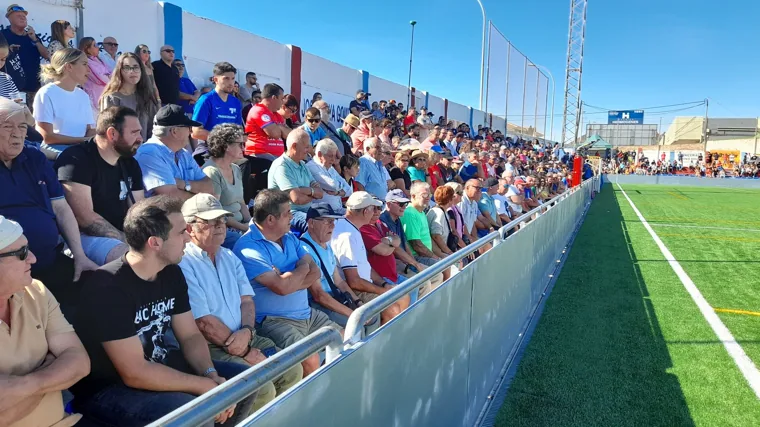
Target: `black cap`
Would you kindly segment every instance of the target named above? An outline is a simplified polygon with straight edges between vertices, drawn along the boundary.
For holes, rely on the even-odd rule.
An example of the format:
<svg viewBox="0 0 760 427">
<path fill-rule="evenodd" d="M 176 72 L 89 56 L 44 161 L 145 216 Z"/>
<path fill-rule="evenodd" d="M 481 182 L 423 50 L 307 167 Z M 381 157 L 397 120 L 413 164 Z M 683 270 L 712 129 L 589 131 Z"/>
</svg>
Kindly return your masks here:
<svg viewBox="0 0 760 427">
<path fill-rule="evenodd" d="M 167 104 L 159 109 L 154 118 L 154 125 L 163 126 L 176 126 L 197 127 L 201 127 L 202 123 L 192 120 L 186 116 L 182 107 L 174 104 Z"/>
<path fill-rule="evenodd" d="M 338 219 L 344 216 L 340 213 L 335 211 L 330 205 L 326 204 L 316 204 L 309 208 L 306 215 L 307 219 L 331 218 Z"/>
<path fill-rule="evenodd" d="M 492 177 L 485 179 L 484 186 L 485 188 L 489 188 L 498 185 L 499 183 L 498 179 L 493 177 Z"/>
</svg>

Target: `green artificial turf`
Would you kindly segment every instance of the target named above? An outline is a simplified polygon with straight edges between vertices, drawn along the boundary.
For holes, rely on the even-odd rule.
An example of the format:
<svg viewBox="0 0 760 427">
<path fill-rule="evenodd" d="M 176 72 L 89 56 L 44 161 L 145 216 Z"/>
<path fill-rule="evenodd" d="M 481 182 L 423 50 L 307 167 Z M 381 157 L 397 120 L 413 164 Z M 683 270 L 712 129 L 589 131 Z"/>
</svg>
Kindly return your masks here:
<svg viewBox="0 0 760 427">
<path fill-rule="evenodd" d="M 746 381 L 621 193 L 608 184 L 595 200 L 580 231 L 508 391 L 495 425 L 502 426 L 760 426 L 760 404 Z M 760 263 L 760 231 L 760 214 L 759 191 L 653 186 L 623 186 L 625 190 L 713 307 L 760 311 Z M 760 316 L 719 314 L 722 319 L 753 360 L 760 361 Z M 724 231 L 705 227 L 732 228 Z"/>
</svg>

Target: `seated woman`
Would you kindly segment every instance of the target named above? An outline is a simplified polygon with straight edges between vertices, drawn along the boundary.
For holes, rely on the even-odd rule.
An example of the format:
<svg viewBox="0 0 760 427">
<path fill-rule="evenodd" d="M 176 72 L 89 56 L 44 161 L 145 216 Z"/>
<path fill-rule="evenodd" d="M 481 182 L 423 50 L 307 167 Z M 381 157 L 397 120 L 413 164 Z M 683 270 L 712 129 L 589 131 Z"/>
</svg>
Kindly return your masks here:
<svg viewBox="0 0 760 427">
<path fill-rule="evenodd" d="M 44 139 L 41 148 L 49 159 L 54 160 L 62 151 L 71 146 L 88 140 L 95 135 L 95 121 L 89 97 L 79 86 L 84 86 L 87 82 L 89 71 L 88 59 L 84 52 L 71 48 L 67 48 L 57 51 L 51 58 L 51 63 L 42 65 L 41 72 L 41 80 L 51 82 L 46 84 L 36 93 L 33 104 L 33 116 L 37 123 L 36 127 Z"/>
<path fill-rule="evenodd" d="M 209 157 L 202 168 L 204 173 L 211 179 L 214 189 L 214 193 L 219 195 L 219 200 L 225 210 L 233 213 L 232 217 L 227 217 L 227 234 L 222 246 L 231 249 L 237 241 L 249 228 L 248 223 L 251 219 L 247 204 L 244 200 L 242 169 L 235 163 L 243 159 L 243 147 L 247 139 L 242 126 L 230 123 L 216 125 L 210 132 L 207 140 Z"/>
</svg>

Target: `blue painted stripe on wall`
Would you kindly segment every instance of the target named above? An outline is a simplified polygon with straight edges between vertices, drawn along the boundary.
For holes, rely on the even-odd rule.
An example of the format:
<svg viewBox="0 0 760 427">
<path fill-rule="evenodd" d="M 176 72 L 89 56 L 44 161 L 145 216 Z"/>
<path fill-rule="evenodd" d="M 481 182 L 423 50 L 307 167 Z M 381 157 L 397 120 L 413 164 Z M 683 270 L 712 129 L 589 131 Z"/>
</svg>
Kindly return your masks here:
<svg viewBox="0 0 760 427">
<path fill-rule="evenodd" d="M 164 17 L 164 44 L 172 46 L 175 50 L 175 58 L 184 60 L 182 52 L 183 50 L 183 12 L 182 8 L 176 5 L 166 2 L 163 9 Z"/>
<path fill-rule="evenodd" d="M 473 125 L 474 110 L 472 107 L 468 107 L 469 109 L 469 125 L 471 132 L 472 133 L 475 129 Z"/>
<path fill-rule="evenodd" d="M 426 92 L 425 97 L 425 108 L 427 109 L 429 108 L 428 104 L 429 100 L 429 92 Z"/>
<path fill-rule="evenodd" d="M 370 74 L 366 71 L 362 70 L 362 89 L 365 93 L 369 93 L 369 80 Z"/>
</svg>

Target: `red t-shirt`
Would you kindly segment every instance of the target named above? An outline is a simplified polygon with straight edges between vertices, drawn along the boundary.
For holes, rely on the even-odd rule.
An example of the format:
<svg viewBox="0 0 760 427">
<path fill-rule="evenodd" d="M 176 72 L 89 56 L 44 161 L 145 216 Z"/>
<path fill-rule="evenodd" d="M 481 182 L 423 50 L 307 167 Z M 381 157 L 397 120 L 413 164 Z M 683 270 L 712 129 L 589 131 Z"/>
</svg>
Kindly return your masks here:
<svg viewBox="0 0 760 427">
<path fill-rule="evenodd" d="M 408 130 L 408 126 L 414 123 L 416 123 L 416 118 L 413 116 L 408 115 L 404 117 L 403 121 L 404 129 L 407 130 Z"/>
<path fill-rule="evenodd" d="M 445 184 L 445 181 L 438 165 L 438 163 L 428 168 L 428 173 L 431 178 L 431 187 L 434 192 L 438 186 Z"/>
<path fill-rule="evenodd" d="M 367 249 L 367 255 L 368 261 L 373 269 L 382 277 L 389 279 L 395 283 L 399 280 L 397 275 L 395 256 L 391 254 L 387 256 L 382 256 L 373 252 L 372 249 L 379 244 L 387 245 L 387 242 L 380 242 L 390 232 L 389 228 L 379 220 L 374 224 L 370 224 L 363 226 L 360 230 L 364 244 Z"/>
<path fill-rule="evenodd" d="M 246 119 L 245 131 L 248 135 L 245 150 L 245 155 L 250 155 L 268 153 L 278 157 L 284 153 L 285 149 L 285 143 L 280 139 L 272 139 L 264 132 L 263 128 L 275 124 L 285 125 L 285 121 L 279 113 L 270 111 L 265 105 L 259 103 L 252 107 Z"/>
</svg>

